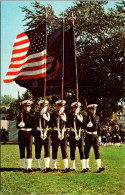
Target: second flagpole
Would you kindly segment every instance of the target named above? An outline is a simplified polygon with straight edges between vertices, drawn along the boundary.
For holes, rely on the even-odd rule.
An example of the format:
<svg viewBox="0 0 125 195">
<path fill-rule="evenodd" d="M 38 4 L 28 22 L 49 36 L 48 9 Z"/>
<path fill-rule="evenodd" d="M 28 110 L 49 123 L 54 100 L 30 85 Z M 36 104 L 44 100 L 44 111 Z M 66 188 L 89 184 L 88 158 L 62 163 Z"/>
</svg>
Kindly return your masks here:
<svg viewBox="0 0 125 195">
<path fill-rule="evenodd" d="M 64 90 L 64 11 L 63 14 L 63 35 L 62 40 L 63 38 L 63 43 L 62 48 L 63 46 L 62 50 L 62 54 L 63 58 L 62 63 L 62 93 L 61 94 L 62 98 L 61 96 L 62 102 L 62 107 L 63 105 Z M 61 139 L 63 139 L 62 130 L 63 132 L 63 120 L 61 120 Z"/>
<path fill-rule="evenodd" d="M 75 61 L 76 75 L 76 95 L 77 109 L 79 107 L 78 103 L 79 101 L 78 88 L 78 74 L 77 65 L 76 52 L 75 39 L 75 35 L 74 22 L 74 16 L 72 11 L 72 23 L 73 27 L 74 41 L 74 45 L 75 57 Z M 79 140 L 80 139 L 79 134 L 79 123 L 77 129 L 77 134 L 76 139 Z"/>
<path fill-rule="evenodd" d="M 74 16 L 72 11 L 72 23 L 73 27 L 74 39 L 74 43 L 75 57 L 75 61 L 76 75 L 76 96 L 77 106 L 78 108 L 78 103 L 79 99 L 78 94 L 78 76 L 77 65 L 76 52 L 75 39 L 75 35 L 74 22 Z"/>
<path fill-rule="evenodd" d="M 63 55 L 62 68 L 62 105 L 63 103 L 63 98 L 64 94 L 63 96 L 64 88 L 64 11 L 63 13 L 63 54 L 61 55 Z"/>
</svg>

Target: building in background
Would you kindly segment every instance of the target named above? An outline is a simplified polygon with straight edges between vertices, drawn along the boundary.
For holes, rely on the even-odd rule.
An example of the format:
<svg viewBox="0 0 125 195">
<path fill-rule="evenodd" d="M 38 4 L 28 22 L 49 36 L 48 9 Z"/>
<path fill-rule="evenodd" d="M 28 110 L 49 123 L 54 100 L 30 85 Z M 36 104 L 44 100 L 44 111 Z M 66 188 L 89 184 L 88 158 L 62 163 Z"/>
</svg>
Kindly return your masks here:
<svg viewBox="0 0 125 195">
<path fill-rule="evenodd" d="M 7 120 L 7 119 L 9 112 L 9 106 L 1 106 L 0 111 L 0 120 Z"/>
<path fill-rule="evenodd" d="M 123 109 L 119 109 L 121 110 L 117 112 L 115 117 L 116 117 L 117 122 L 120 127 L 121 125 L 121 130 L 125 131 L 125 107 L 121 108 Z"/>
<path fill-rule="evenodd" d="M 8 120 L 9 112 L 9 108 L 11 107 L 3 105 L 2 105 L 0 109 L 0 127 L 1 141 L 5 142 L 4 143 L 8 141 L 17 141 L 18 139 L 18 131 L 16 127 L 16 120 Z"/>
</svg>

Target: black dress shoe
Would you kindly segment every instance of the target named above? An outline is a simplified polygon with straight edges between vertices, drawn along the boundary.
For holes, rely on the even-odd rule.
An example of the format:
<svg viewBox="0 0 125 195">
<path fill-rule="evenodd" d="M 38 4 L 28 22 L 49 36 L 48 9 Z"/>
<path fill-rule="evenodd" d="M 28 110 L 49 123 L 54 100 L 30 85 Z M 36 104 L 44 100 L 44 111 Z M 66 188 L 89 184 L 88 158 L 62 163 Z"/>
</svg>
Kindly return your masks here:
<svg viewBox="0 0 125 195">
<path fill-rule="evenodd" d="M 32 172 L 32 169 L 28 168 L 27 170 L 27 174 L 28 173 Z"/>
<path fill-rule="evenodd" d="M 86 172 L 90 171 L 90 169 L 88 168 L 86 168 Z"/>
<path fill-rule="evenodd" d="M 56 172 L 59 170 L 54 168 L 54 169 L 51 171 Z"/>
<path fill-rule="evenodd" d="M 88 170 L 86 169 L 84 169 L 80 172 L 83 173 L 88 172 Z"/>
<path fill-rule="evenodd" d="M 51 168 L 46 168 L 44 172 L 47 173 L 52 171 Z"/>
<path fill-rule="evenodd" d="M 97 173 L 99 173 L 105 170 L 105 168 L 101 167 L 97 170 Z"/>
<path fill-rule="evenodd" d="M 70 172 L 70 168 L 66 168 L 64 171 L 64 173 Z"/>
<path fill-rule="evenodd" d="M 72 172 L 76 172 L 76 170 L 74 169 L 69 170 Z"/>
<path fill-rule="evenodd" d="M 25 170 L 27 169 L 23 168 L 20 170 L 25 173 L 27 171 Z"/>
<path fill-rule="evenodd" d="M 37 168 L 36 171 L 41 171 L 41 168 Z"/>
</svg>

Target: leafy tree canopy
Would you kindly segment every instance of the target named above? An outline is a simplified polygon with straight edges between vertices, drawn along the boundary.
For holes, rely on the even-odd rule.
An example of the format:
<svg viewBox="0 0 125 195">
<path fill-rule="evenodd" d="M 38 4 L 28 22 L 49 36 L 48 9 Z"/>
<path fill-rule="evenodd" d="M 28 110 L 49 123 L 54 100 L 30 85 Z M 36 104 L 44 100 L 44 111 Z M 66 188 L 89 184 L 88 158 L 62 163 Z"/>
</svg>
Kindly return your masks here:
<svg viewBox="0 0 125 195">
<path fill-rule="evenodd" d="M 13 98 L 9 95 L 5 95 L 1 97 L 1 105 L 9 106 L 9 105 L 15 101 L 15 98 Z"/>
</svg>

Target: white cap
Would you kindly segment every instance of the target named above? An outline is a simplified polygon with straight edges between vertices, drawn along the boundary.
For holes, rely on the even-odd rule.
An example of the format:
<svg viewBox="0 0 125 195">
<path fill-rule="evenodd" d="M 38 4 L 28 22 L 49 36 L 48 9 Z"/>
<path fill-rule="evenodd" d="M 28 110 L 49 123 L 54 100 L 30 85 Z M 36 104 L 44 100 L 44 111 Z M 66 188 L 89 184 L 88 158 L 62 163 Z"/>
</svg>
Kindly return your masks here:
<svg viewBox="0 0 125 195">
<path fill-rule="evenodd" d="M 88 108 L 91 108 L 96 110 L 96 109 L 98 105 L 96 104 L 92 104 L 88 105 Z"/>
<path fill-rule="evenodd" d="M 27 105 L 29 106 L 34 103 L 30 100 L 23 100 L 22 103 L 22 105 Z"/>
<path fill-rule="evenodd" d="M 63 100 L 59 100 L 54 103 L 59 104 L 60 104 L 64 106 L 66 103 L 66 101 L 65 100 L 61 101 Z"/>
<path fill-rule="evenodd" d="M 41 100 L 37 103 L 40 104 L 44 104 L 44 100 Z M 45 105 L 46 107 L 49 103 L 49 101 L 47 100 L 45 100 Z"/>
<path fill-rule="evenodd" d="M 73 102 L 71 105 L 71 107 L 77 106 L 77 102 Z M 78 101 L 78 107 L 82 106 L 81 105 L 80 101 L 79 103 Z"/>
</svg>

